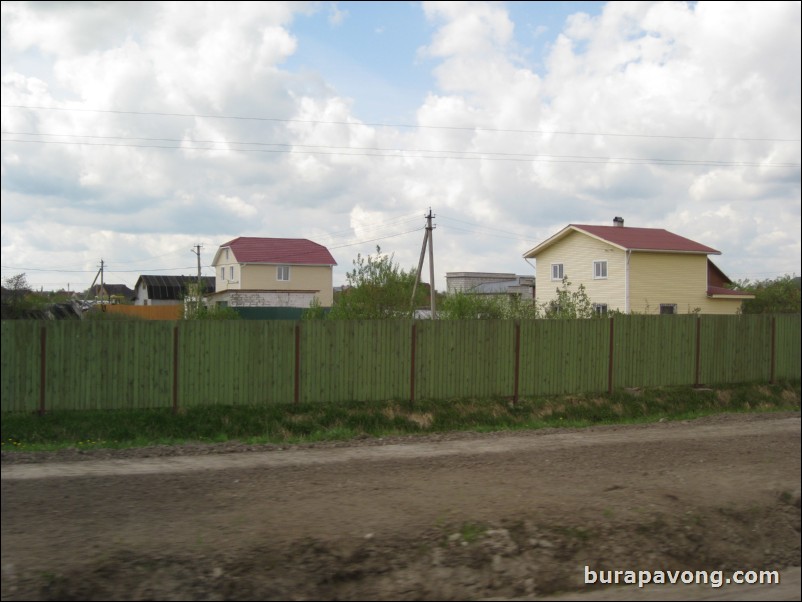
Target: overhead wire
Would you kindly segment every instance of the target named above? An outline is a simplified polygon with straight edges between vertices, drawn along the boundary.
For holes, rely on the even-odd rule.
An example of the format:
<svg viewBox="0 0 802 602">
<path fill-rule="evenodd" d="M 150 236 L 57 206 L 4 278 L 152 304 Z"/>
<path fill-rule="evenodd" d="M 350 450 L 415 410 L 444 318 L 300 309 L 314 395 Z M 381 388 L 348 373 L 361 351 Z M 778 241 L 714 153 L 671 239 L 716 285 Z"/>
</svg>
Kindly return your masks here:
<svg viewBox="0 0 802 602">
<path fill-rule="evenodd" d="M 531 163 L 625 165 L 649 165 L 715 167 L 800 167 L 802 164 L 786 162 L 778 163 L 769 162 L 647 158 L 571 155 L 540 155 L 520 153 L 496 153 L 492 152 L 440 150 L 424 151 L 408 151 L 404 149 L 391 149 L 387 151 L 369 152 L 334 152 L 315 150 L 308 150 L 292 148 L 284 149 L 249 148 L 217 148 L 144 144 L 121 144 L 75 141 L 5 139 L 1 141 L 35 144 L 49 144 L 67 146 L 92 146 L 118 148 L 150 148 L 155 149 L 212 152 L 240 152 L 274 154 L 303 154 L 325 156 L 393 158 L 428 159 L 444 159 L 478 161 L 501 161 Z M 332 147 L 360 151 L 361 147 Z M 418 154 L 421 152 L 442 153 L 438 155 Z"/>
<path fill-rule="evenodd" d="M 35 110 L 69 111 L 152 116 L 162 116 L 255 121 L 290 123 L 326 124 L 335 125 L 429 129 L 465 131 L 480 131 L 510 133 L 521 133 L 545 135 L 598 136 L 641 138 L 655 138 L 701 140 L 718 140 L 759 142 L 800 142 L 800 139 L 760 137 L 732 137 L 688 135 L 670 135 L 576 131 L 564 130 L 532 130 L 512 128 L 507 129 L 478 126 L 453 126 L 391 123 L 375 123 L 365 122 L 292 119 L 267 117 L 204 114 L 146 111 L 137 111 L 68 107 L 49 107 L 30 105 L 1 104 L 2 107 Z"/>
<path fill-rule="evenodd" d="M 181 143 L 181 146 L 104 143 L 89 142 L 82 140 L 37 140 L 3 139 L 3 143 L 10 142 L 93 146 L 166 149 L 170 150 L 251 152 L 422 159 L 442 159 L 552 163 L 652 165 L 674 166 L 749 167 L 771 167 L 798 168 L 801 164 L 788 162 L 728 161 L 688 159 L 621 157 L 611 156 L 540 154 L 480 151 L 464 151 L 372 146 L 307 145 L 271 142 L 260 142 L 158 138 L 17 132 L 3 131 L 4 136 L 25 136 L 79 138 L 94 140 L 107 140 Z M 3 107 L 36 110 L 73 111 L 131 115 L 206 118 L 265 121 L 270 122 L 406 128 L 530 134 L 561 136 L 583 136 L 660 139 L 753 142 L 800 142 L 795 138 L 693 136 L 552 130 L 503 129 L 474 126 L 469 127 L 348 122 L 178 113 L 110 110 L 2 104 Z M 441 219 L 461 222 L 480 229 L 470 230 L 447 224 L 440 225 L 455 231 L 521 240 L 525 239 L 513 233 L 441 215 Z M 360 226 L 361 232 L 378 234 L 413 221 L 411 217 L 394 219 L 382 224 Z M 420 227 L 379 237 L 331 246 L 332 250 L 395 237 L 424 229 Z M 24 268 L 7 268 L 70 273 L 90 273 L 94 270 L 71 270 Z M 326 240 L 332 242 L 352 235 L 351 230 L 329 234 Z M 225 149 L 186 145 L 195 144 L 229 145 Z M 149 271 L 160 271 L 192 269 L 196 266 L 182 268 L 157 268 Z M 127 264 L 150 261 L 143 259 L 123 262 Z M 230 148 L 235 146 L 268 147 L 272 148 Z M 490 233 L 485 230 L 494 230 L 511 236 Z M 153 259 L 179 253 L 175 252 L 155 257 Z M 129 270 L 122 273 L 138 271 Z"/>
<path fill-rule="evenodd" d="M 423 230 L 424 226 L 379 237 L 351 242 L 341 244 L 329 247 L 329 250 L 348 247 L 388 239 Z M 4 270 L 40 271 L 44 272 L 67 273 L 96 273 L 98 270 L 79 270 L 57 269 L 41 268 L 18 266 L 0 266 Z M 182 267 L 154 268 L 135 270 L 122 270 L 116 269 L 112 270 L 104 269 L 109 273 L 137 273 L 161 271 L 190 270 L 196 270 L 198 266 L 184 266 Z M 279 257 L 275 259 L 278 261 L 289 261 L 295 258 L 320 252 L 316 250 L 306 252 L 294 253 L 285 257 Z M 210 264 L 203 264 L 202 267 L 213 268 Z"/>
</svg>

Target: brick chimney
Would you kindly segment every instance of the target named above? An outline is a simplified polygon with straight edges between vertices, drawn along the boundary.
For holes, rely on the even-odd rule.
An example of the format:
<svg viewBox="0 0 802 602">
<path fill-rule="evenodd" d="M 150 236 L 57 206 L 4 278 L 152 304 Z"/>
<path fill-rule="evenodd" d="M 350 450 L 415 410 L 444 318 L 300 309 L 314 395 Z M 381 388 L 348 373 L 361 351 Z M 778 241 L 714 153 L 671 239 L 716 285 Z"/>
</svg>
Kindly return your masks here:
<svg viewBox="0 0 802 602">
<path fill-rule="evenodd" d="M 616 227 L 624 227 L 624 219 L 621 217 L 616 216 L 613 221 L 613 225 Z"/>
</svg>

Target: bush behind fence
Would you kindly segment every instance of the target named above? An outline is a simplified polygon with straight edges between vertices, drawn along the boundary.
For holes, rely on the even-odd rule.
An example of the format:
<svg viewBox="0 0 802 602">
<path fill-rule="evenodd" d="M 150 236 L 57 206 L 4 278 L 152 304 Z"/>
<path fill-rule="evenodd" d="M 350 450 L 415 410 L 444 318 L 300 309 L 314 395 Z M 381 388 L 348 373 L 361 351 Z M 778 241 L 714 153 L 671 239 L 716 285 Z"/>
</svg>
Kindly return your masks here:
<svg viewBox="0 0 802 602">
<path fill-rule="evenodd" d="M 210 404 L 264 404 L 304 402 L 440 399 L 479 397 L 519 397 L 611 391 L 615 388 L 736 383 L 800 379 L 800 315 L 689 316 L 623 316 L 596 320 L 466 321 L 220 321 L 216 322 L 88 321 L 74 322 L 2 321 L 2 412 L 170 407 Z"/>
</svg>

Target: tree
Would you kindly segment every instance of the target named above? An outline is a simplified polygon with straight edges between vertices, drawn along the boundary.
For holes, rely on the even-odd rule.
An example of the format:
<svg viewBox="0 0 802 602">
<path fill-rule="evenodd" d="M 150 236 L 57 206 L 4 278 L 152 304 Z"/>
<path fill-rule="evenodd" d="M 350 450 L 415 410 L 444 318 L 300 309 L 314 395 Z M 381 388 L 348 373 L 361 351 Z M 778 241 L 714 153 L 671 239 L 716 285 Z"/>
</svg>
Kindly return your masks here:
<svg viewBox="0 0 802 602">
<path fill-rule="evenodd" d="M 544 307 L 544 317 L 554 319 L 562 319 L 591 318 L 597 315 L 582 283 L 576 291 L 571 291 L 571 283 L 565 278 L 563 278 L 561 288 L 556 289 L 557 294 L 557 298 L 549 303 Z"/>
<path fill-rule="evenodd" d="M 329 319 L 379 319 L 405 317 L 412 317 L 413 307 L 425 303 L 427 294 L 423 287 L 417 287 L 414 303 L 412 303 L 412 293 L 416 278 L 415 270 L 403 270 L 393 260 L 393 255 L 382 254 L 379 246 L 376 246 L 376 255 L 363 257 L 360 253 L 353 262 L 354 269 L 346 274 L 346 287 L 338 296 L 328 316 Z"/>
<path fill-rule="evenodd" d="M 580 285 L 577 290 L 571 290 L 572 283 L 563 278 L 561 288 L 556 288 L 557 298 L 539 305 L 533 301 L 516 296 L 487 296 L 460 292 L 448 295 L 442 303 L 439 317 L 443 319 L 533 319 L 537 318 L 556 319 L 570 319 L 598 317 L 584 286 Z"/>
<path fill-rule="evenodd" d="M 2 309 L 2 319 L 17 319 L 25 317 L 25 313 L 36 305 L 31 298 L 32 294 L 32 290 L 29 284 L 25 273 L 21 273 L 3 280 Z"/>
<path fill-rule="evenodd" d="M 328 310 L 322 306 L 318 297 L 314 297 L 310 303 L 309 307 L 303 310 L 301 319 L 309 321 L 314 320 L 324 320 L 327 316 Z"/>
<path fill-rule="evenodd" d="M 742 314 L 791 313 L 800 313 L 801 301 L 800 278 L 786 275 L 774 279 L 752 282 L 745 280 L 735 283 L 734 288 L 748 292 L 755 295 L 755 299 L 743 301 L 741 308 Z"/>
<path fill-rule="evenodd" d="M 439 305 L 438 315 L 439 319 L 528 319 L 540 317 L 540 310 L 533 300 L 522 299 L 518 296 L 481 295 L 463 292 L 458 292 L 447 295 Z"/>
</svg>

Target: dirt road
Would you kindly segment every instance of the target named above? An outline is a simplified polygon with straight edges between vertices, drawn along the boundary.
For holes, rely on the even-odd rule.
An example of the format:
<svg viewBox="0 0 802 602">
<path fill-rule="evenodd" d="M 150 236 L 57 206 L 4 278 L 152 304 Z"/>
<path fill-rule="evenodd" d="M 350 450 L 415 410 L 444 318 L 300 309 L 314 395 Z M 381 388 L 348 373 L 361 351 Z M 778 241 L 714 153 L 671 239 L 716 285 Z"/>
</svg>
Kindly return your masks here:
<svg viewBox="0 0 802 602">
<path fill-rule="evenodd" d="M 739 570 L 775 570 L 797 584 L 792 597 L 776 586 L 680 586 L 680 599 L 741 599 L 748 590 L 771 599 L 798 599 L 800 534 L 800 413 L 719 416 L 690 422 L 667 422 L 650 425 L 407 438 L 302 447 L 195 446 L 174 450 L 159 448 L 122 452 L 2 455 L 2 599 L 120 600 L 469 599 L 546 596 L 585 589 L 592 598 L 612 595 L 609 586 L 583 584 L 587 567 L 591 570 L 720 570 L 725 578 Z M 637 586 L 626 586 L 621 596 L 635 599 L 643 593 Z"/>
</svg>

